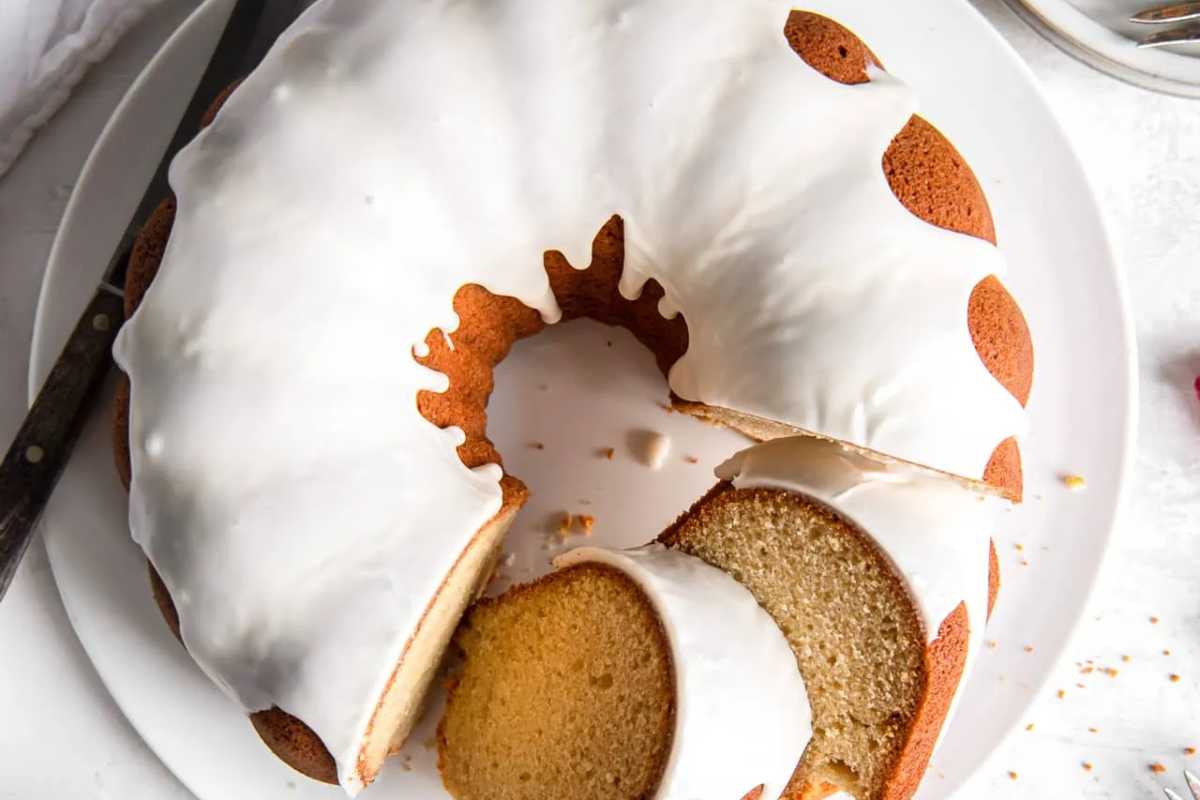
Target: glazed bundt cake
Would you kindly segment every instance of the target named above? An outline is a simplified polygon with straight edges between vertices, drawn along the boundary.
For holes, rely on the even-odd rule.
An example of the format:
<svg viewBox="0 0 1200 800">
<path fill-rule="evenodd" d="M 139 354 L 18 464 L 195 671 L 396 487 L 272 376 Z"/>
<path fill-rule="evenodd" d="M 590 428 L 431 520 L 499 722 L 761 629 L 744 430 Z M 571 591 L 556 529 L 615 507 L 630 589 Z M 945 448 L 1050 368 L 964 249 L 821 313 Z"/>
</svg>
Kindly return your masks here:
<svg viewBox="0 0 1200 800">
<path fill-rule="evenodd" d="M 788 783 L 809 734 L 809 706 L 795 660 L 778 628 L 744 588 L 723 572 L 683 553 L 653 545 L 628 551 L 581 548 L 558 558 L 559 571 L 474 606 L 455 638 L 465 656 L 464 667 L 452 686 L 439 730 L 439 765 L 447 790 L 459 800 L 558 800 L 562 798 L 707 798 L 778 797 Z"/>
<path fill-rule="evenodd" d="M 716 470 L 723 480 L 659 537 L 662 542 L 723 569 L 748 588 L 779 625 L 796 656 L 812 706 L 813 734 L 792 786 L 796 798 L 821 797 L 823 786 L 833 785 L 860 800 L 895 800 L 913 795 L 946 722 L 963 675 L 981 643 L 988 602 L 988 532 L 1003 501 L 966 482 L 820 438 L 803 436 L 777 439 L 742 452 Z"/>
<path fill-rule="evenodd" d="M 771 0 L 712 6 L 650 0 L 572 4 L 544 2 L 394 4 L 381 0 L 320 0 L 288 31 L 172 166 L 173 190 L 141 234 L 126 287 L 129 318 L 114 353 L 130 380 L 119 390 L 115 436 L 118 466 L 130 489 L 130 528 L 151 562 L 155 597 L 200 668 L 248 711 L 268 747 L 300 772 L 356 791 L 372 780 L 388 750 L 407 735 L 440 654 L 527 493 L 485 436 L 492 370 L 515 341 L 551 323 L 585 317 L 628 328 L 655 354 L 679 409 L 763 439 L 809 431 L 1021 494 L 1019 435 L 1032 372 L 1032 348 L 1021 312 L 994 274 L 1001 269 L 985 198 L 966 164 L 944 137 L 912 113 L 912 93 L 884 72 L 858 38 L 832 21 Z"/>
</svg>

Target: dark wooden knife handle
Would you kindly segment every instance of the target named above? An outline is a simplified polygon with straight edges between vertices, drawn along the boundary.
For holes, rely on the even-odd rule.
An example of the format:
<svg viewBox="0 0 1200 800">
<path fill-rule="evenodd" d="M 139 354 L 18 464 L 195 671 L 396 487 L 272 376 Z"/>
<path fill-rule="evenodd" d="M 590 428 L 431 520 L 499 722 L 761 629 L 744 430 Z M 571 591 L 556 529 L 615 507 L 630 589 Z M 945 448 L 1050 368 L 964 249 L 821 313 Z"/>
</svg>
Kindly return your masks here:
<svg viewBox="0 0 1200 800">
<path fill-rule="evenodd" d="M 0 595 L 2 599 L 31 540 L 35 526 L 67 462 L 73 446 L 86 420 L 85 406 L 102 381 L 111 362 L 110 350 L 123 319 L 123 302 L 121 296 L 101 287 L 84 312 L 53 367 L 0 467 Z"/>
</svg>

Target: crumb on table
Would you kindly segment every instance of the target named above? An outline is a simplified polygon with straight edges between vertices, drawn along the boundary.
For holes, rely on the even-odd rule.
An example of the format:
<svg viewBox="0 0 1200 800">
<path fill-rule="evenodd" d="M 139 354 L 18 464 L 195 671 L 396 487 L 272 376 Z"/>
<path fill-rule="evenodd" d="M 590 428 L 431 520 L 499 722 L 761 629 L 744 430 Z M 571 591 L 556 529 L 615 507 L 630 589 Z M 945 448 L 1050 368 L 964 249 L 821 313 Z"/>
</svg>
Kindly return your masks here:
<svg viewBox="0 0 1200 800">
<path fill-rule="evenodd" d="M 1161 774 L 1167 771 L 1166 767 L 1160 763 L 1154 762 L 1149 765 L 1150 771 L 1156 774 Z"/>
<path fill-rule="evenodd" d="M 612 447 L 602 447 L 597 450 L 597 455 L 608 460 L 612 460 L 616 450 Z"/>
<path fill-rule="evenodd" d="M 594 516 L 585 514 L 579 514 L 576 518 L 584 535 L 587 536 L 591 536 L 593 532 L 594 526 L 596 521 Z"/>
<path fill-rule="evenodd" d="M 1086 481 L 1081 475 L 1073 474 L 1068 474 L 1063 476 L 1062 480 L 1068 490 L 1075 491 L 1083 490 L 1086 486 Z"/>
</svg>

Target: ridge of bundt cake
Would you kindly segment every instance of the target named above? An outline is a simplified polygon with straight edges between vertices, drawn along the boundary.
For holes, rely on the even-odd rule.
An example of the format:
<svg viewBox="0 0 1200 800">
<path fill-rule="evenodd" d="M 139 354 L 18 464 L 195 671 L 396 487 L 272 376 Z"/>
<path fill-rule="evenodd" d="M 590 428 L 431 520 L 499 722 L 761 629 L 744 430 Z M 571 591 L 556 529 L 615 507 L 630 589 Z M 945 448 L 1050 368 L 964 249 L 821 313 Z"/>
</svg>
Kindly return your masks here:
<svg viewBox="0 0 1200 800">
<path fill-rule="evenodd" d="M 480 286 L 470 285 L 460 288 L 453 301 L 462 325 L 448 337 L 436 329 L 427 338 L 428 353 L 420 362 L 450 378 L 446 393 L 421 392 L 417 400 L 421 415 L 439 427 L 457 425 L 467 434 L 457 453 L 468 468 L 502 461 L 486 437 L 486 402 L 492 387 L 491 371 L 517 339 L 537 332 L 544 324 L 536 312 L 512 298 L 496 296 Z M 565 319 L 588 317 L 627 327 L 653 351 L 664 374 L 687 348 L 687 327 L 684 318 L 663 319 L 657 306 L 663 291 L 652 281 L 636 300 L 626 300 L 619 291 L 624 245 L 621 219 L 613 217 L 595 238 L 590 268 L 577 271 L 559 252 L 546 253 L 545 268 Z M 907 209 L 931 224 L 994 241 L 994 232 L 984 196 L 968 166 L 944 137 L 919 117 L 914 117 L 889 146 L 881 166 L 894 193 Z M 968 306 L 968 325 L 974 344 L 988 370 L 1022 403 L 1027 399 L 1032 372 L 1032 350 L 1025 322 L 1015 302 L 995 277 L 979 282 Z M 853 34 L 825 17 L 795 11 L 787 22 L 785 32 L 794 49 L 814 68 L 833 79 L 849 83 L 867 80 L 866 65 L 875 58 Z M 280 758 L 313 778 L 335 780 L 328 751 L 306 725 L 278 709 L 254 714 L 255 727 Z M 128 312 L 135 310 L 162 258 L 174 216 L 174 201 L 166 200 L 146 226 L 132 256 L 127 288 Z M 1019 498 L 1021 485 L 1020 460 L 1015 441 L 1000 442 L 988 464 L 984 479 Z M 129 485 L 128 384 L 123 382 L 118 394 L 114 438 L 118 468 Z M 752 423 L 727 410 L 701 406 L 676 398 L 677 407 L 711 421 L 731 425 L 758 436 Z M 524 502 L 525 488 L 508 475 L 502 482 L 503 515 L 511 515 Z M 163 583 L 155 579 L 155 591 L 166 616 L 171 601 Z M 790 431 L 767 431 L 762 439 Z"/>
</svg>

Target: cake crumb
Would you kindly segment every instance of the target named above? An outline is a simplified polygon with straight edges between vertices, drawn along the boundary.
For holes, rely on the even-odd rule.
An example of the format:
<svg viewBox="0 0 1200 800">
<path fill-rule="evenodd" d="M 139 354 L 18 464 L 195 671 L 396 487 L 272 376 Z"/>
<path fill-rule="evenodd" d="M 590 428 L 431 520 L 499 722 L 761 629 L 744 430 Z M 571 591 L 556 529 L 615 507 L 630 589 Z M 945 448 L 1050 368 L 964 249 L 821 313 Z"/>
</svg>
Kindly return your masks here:
<svg viewBox="0 0 1200 800">
<path fill-rule="evenodd" d="M 1083 684 L 1081 683 L 1077 683 L 1074 685 L 1078 688 L 1083 689 L 1087 687 Z"/>
<path fill-rule="evenodd" d="M 1065 690 L 1061 689 L 1057 690 L 1056 695 L 1059 699 L 1063 699 L 1065 696 Z"/>
<path fill-rule="evenodd" d="M 1099 729 L 1095 727 L 1088 727 L 1087 729 L 1089 732 L 1094 734 L 1099 732 Z"/>
<path fill-rule="evenodd" d="M 1025 730 L 1031 732 L 1035 729 L 1035 727 L 1034 723 L 1030 723 L 1025 726 Z"/>
<path fill-rule="evenodd" d="M 686 463 L 693 464 L 699 463 L 699 459 L 695 456 L 691 455 L 684 456 L 684 460 Z"/>
<path fill-rule="evenodd" d="M 1111 678 L 1115 678 L 1119 673 L 1117 669 L 1110 667 L 1106 667 L 1101 671 L 1106 675 Z"/>
<path fill-rule="evenodd" d="M 649 434 L 644 438 L 642 460 L 645 465 L 654 470 L 658 470 L 662 468 L 670 451 L 670 438 L 665 434 L 654 432 Z"/>
<path fill-rule="evenodd" d="M 1090 666 L 1084 666 L 1080 671 L 1081 674 L 1089 674 L 1094 671 L 1094 667 Z"/>
<path fill-rule="evenodd" d="M 1033 653 L 1034 649 L 1032 645 L 1025 645 L 1023 648 L 1024 652 L 1029 653 Z"/>
<path fill-rule="evenodd" d="M 515 563 L 516 557 L 516 553 L 508 553 L 501 562 L 503 566 L 507 567 L 511 567 Z"/>
<path fill-rule="evenodd" d="M 559 523 L 557 533 L 560 539 L 565 539 L 569 536 L 573 521 L 573 517 L 571 513 L 567 512 L 563 512 Z"/>
<path fill-rule="evenodd" d="M 988 640 L 985 645 L 990 649 L 995 649 L 998 645 L 997 641 L 993 640 Z"/>
<path fill-rule="evenodd" d="M 538 441 L 534 441 L 529 443 L 529 448 L 537 450 L 544 450 L 545 448 L 544 443 Z"/>
<path fill-rule="evenodd" d="M 1020 559 L 1019 564 L 1024 567 L 1025 567 L 1029 566 L 1029 562 L 1024 559 Z"/>
<path fill-rule="evenodd" d="M 1016 781 L 1018 778 L 1018 773 L 1010 770 L 1007 774 L 1010 780 Z"/>
<path fill-rule="evenodd" d="M 595 517 L 591 515 L 581 514 L 576 517 L 584 536 L 592 536 L 595 521 Z"/>
<path fill-rule="evenodd" d="M 1069 491 L 1079 491 L 1086 488 L 1086 481 L 1082 476 L 1075 474 L 1070 474 L 1063 476 L 1062 480 Z"/>
<path fill-rule="evenodd" d="M 1173 673 L 1169 675 L 1169 680 L 1174 683 L 1181 681 L 1181 676 Z"/>
<path fill-rule="evenodd" d="M 615 448 L 611 447 L 603 447 L 596 451 L 597 455 L 608 460 L 612 460 L 615 453 Z"/>
<path fill-rule="evenodd" d="M 1183 752 L 1185 756 L 1194 756 L 1197 752 L 1196 748 L 1191 746 L 1183 747 Z"/>
<path fill-rule="evenodd" d="M 1171 651 L 1169 649 L 1165 649 L 1162 651 L 1162 655 L 1166 656 L 1170 656 L 1171 655 Z"/>
<path fill-rule="evenodd" d="M 1093 765 L 1089 762 L 1083 761 L 1081 767 L 1086 771 L 1092 771 Z"/>
<path fill-rule="evenodd" d="M 1149 765 L 1150 771 L 1156 774 L 1162 774 L 1167 771 L 1166 767 L 1160 763 L 1154 762 Z"/>
<path fill-rule="evenodd" d="M 1121 661 L 1125 663 L 1127 663 L 1131 661 L 1131 656 L 1127 655 L 1122 655 L 1121 657 Z"/>
<path fill-rule="evenodd" d="M 1159 618 L 1156 616 L 1150 616 L 1148 621 L 1152 624 L 1156 624 L 1159 622 Z"/>
</svg>

